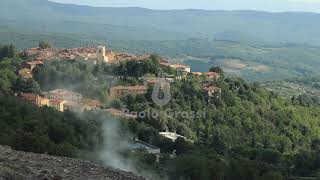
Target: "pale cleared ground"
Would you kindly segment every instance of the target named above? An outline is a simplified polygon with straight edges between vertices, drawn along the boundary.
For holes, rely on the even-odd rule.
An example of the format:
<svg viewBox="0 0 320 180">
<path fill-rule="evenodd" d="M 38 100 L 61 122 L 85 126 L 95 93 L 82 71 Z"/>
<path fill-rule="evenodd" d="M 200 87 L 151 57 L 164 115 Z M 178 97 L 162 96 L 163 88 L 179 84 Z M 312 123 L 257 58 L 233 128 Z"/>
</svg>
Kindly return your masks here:
<svg viewBox="0 0 320 180">
<path fill-rule="evenodd" d="M 236 71 L 247 70 L 255 72 L 267 72 L 271 70 L 271 68 L 265 65 L 257 64 L 251 64 L 245 63 L 238 59 L 226 59 L 224 62 L 225 66 L 229 68 L 230 69 L 234 69 Z"/>
</svg>

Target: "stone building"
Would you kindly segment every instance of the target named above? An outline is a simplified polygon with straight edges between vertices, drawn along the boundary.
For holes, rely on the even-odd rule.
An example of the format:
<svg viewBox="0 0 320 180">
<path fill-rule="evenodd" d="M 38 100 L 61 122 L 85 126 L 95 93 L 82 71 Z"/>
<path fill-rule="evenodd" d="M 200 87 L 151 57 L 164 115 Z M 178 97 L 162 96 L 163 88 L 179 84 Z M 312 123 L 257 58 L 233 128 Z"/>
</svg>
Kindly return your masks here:
<svg viewBox="0 0 320 180">
<path fill-rule="evenodd" d="M 22 93 L 21 92 L 20 97 L 23 99 L 27 101 L 33 102 L 34 103 L 38 106 L 40 107 L 43 106 L 49 106 L 49 100 L 50 99 L 44 98 L 36 94 L 30 93 Z"/>
<path fill-rule="evenodd" d="M 79 93 L 77 93 L 70 91 L 62 89 L 58 89 L 51 91 L 47 93 L 46 94 L 45 96 L 51 100 L 64 99 L 62 100 L 71 101 L 78 102 L 82 100 L 82 95 Z"/>
<path fill-rule="evenodd" d="M 112 86 L 110 90 L 110 98 L 113 100 L 124 96 L 129 94 L 133 95 L 144 94 L 147 92 L 148 87 L 146 86 Z"/>
<path fill-rule="evenodd" d="M 64 112 L 65 108 L 64 106 L 67 102 L 67 101 L 60 99 L 56 99 L 54 100 L 50 100 L 49 103 L 50 103 L 50 107 L 52 107 L 61 112 Z"/>
<path fill-rule="evenodd" d="M 25 62 L 23 66 L 25 66 L 23 67 L 31 70 L 32 70 L 38 66 L 42 66 L 44 64 L 43 61 L 42 61 L 38 59 L 33 61 L 27 62 Z"/>
</svg>

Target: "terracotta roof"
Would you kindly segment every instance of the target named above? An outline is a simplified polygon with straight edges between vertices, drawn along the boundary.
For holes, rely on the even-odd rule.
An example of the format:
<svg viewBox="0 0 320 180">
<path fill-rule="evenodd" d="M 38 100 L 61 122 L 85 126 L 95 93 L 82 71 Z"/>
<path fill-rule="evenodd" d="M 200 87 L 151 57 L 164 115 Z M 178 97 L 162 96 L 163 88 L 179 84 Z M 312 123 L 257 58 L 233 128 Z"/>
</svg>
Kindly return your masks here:
<svg viewBox="0 0 320 180">
<path fill-rule="evenodd" d="M 207 75 L 210 76 L 214 76 L 215 75 L 216 76 L 220 74 L 216 72 L 205 72 L 207 73 L 202 73 Z"/>
<path fill-rule="evenodd" d="M 38 97 L 38 95 L 31 93 L 21 93 L 20 95 L 23 99 L 31 101 L 36 101 L 36 100 Z"/>
<path fill-rule="evenodd" d="M 192 72 L 192 74 L 201 76 L 203 73 L 201 72 Z"/>
<path fill-rule="evenodd" d="M 146 86 L 113 86 L 112 89 L 121 90 L 146 90 L 149 88 Z"/>
</svg>

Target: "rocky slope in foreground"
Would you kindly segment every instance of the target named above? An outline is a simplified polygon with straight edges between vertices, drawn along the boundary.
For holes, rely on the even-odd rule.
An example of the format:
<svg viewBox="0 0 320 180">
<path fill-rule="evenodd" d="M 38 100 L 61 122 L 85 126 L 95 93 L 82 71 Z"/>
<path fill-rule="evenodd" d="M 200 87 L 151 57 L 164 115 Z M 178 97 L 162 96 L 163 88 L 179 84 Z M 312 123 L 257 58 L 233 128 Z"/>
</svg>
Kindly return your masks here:
<svg viewBox="0 0 320 180">
<path fill-rule="evenodd" d="M 45 180 L 43 179 L 54 180 L 68 179 L 87 180 L 131 180 L 143 180 L 144 178 L 135 176 L 133 174 L 100 166 L 87 161 L 77 160 L 68 158 L 51 156 L 43 154 L 38 154 L 22 152 L 13 150 L 9 147 L 5 146 L 0 146 L 0 180 L 3 179 L 24 179 L 36 180 L 38 179 Z"/>
</svg>

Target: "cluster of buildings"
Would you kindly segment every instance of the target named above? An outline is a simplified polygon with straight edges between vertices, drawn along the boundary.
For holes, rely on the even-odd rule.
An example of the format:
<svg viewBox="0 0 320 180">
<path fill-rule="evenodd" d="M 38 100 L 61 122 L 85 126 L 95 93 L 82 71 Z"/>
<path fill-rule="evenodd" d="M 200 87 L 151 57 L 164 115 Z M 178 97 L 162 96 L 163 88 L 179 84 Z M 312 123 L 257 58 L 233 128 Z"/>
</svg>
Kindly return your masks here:
<svg viewBox="0 0 320 180">
<path fill-rule="evenodd" d="M 56 53 L 57 50 L 50 48 L 44 49 L 38 48 L 40 47 L 36 47 L 34 48 L 30 48 L 25 50 L 23 53 L 24 56 L 36 58 L 41 59 L 49 59 L 53 57 Z"/>
<path fill-rule="evenodd" d="M 21 93 L 20 96 L 22 99 L 32 102 L 37 105 L 41 107 L 42 106 L 50 106 L 50 104 L 49 99 L 39 96 L 41 95 L 30 93 Z"/>
<path fill-rule="evenodd" d="M 96 51 L 96 49 L 92 48 L 75 48 L 71 49 L 61 49 L 57 51 L 56 55 L 59 59 L 72 60 L 76 59 L 78 57 L 82 57 L 80 58 L 86 59 L 90 58 L 95 55 Z"/>
<path fill-rule="evenodd" d="M 176 80 L 172 78 L 144 78 L 144 85 L 128 86 L 114 86 L 110 88 L 110 99 L 113 100 L 118 99 L 127 95 L 139 95 L 147 93 L 147 91 L 149 87 L 154 85 L 157 83 L 164 83 L 162 82 L 172 83 Z"/>
<path fill-rule="evenodd" d="M 43 65 L 45 60 L 57 59 L 64 60 L 74 60 L 78 59 L 87 60 L 93 61 L 95 63 L 99 62 L 110 63 L 115 61 L 117 57 L 116 56 L 111 50 L 107 50 L 104 46 L 99 46 L 96 48 L 88 48 L 80 47 L 82 48 L 64 49 L 56 49 L 50 48 L 44 49 L 38 48 L 40 47 L 26 49 L 22 54 L 32 60 L 24 63 L 22 68 L 18 72 L 20 76 L 26 79 L 31 79 L 33 76 L 32 72 L 37 66 L 41 66 Z"/>
<path fill-rule="evenodd" d="M 161 83 L 165 82 L 170 83 L 170 84 L 175 82 L 175 78 L 144 78 L 144 85 L 128 86 L 114 86 L 110 88 L 110 99 L 113 100 L 118 99 L 127 95 L 139 95 L 147 93 L 147 91 L 149 87 L 154 85 L 157 83 Z M 192 74 L 198 76 L 202 76 L 206 79 L 205 80 L 202 86 L 202 90 L 206 92 L 210 97 L 214 96 L 214 94 L 221 93 L 221 88 L 218 87 L 211 83 L 210 80 L 216 80 L 220 78 L 220 74 L 215 72 L 211 72 L 203 73 L 197 72 Z"/>
<path fill-rule="evenodd" d="M 127 86 L 112 86 L 110 89 L 110 100 L 120 99 L 120 98 L 125 96 L 128 95 L 139 95 L 147 93 L 148 88 L 156 83 L 161 83 L 163 82 L 172 83 L 176 80 L 172 78 L 146 78 L 144 84 L 145 85 Z M 221 93 L 221 88 L 218 87 L 211 83 L 204 83 L 202 86 L 202 90 L 204 91 L 211 97 L 218 93 Z M 209 76 L 205 79 L 214 79 L 214 80 L 218 79 L 219 75 L 219 74 L 210 72 L 209 74 L 214 74 L 211 76 Z"/>
<path fill-rule="evenodd" d="M 78 59 L 89 60 L 95 62 L 113 63 L 121 61 L 140 60 L 146 59 L 152 55 L 146 54 L 138 56 L 133 54 L 125 53 L 115 53 L 111 51 L 113 50 L 108 49 L 104 46 L 97 46 L 96 48 L 92 48 L 84 47 L 68 49 L 57 49 L 47 48 L 49 49 L 34 48 L 26 49 L 23 53 L 25 56 L 34 58 L 34 61 L 31 61 L 30 63 L 38 61 L 41 61 L 58 58 L 58 59 L 73 60 Z M 182 64 L 176 64 L 170 63 L 168 59 L 161 59 L 160 64 L 164 66 L 170 67 L 179 71 L 187 73 L 191 73 L 191 69 L 190 66 Z M 192 74 L 200 76 L 204 76 L 209 79 L 219 79 L 220 77 L 219 73 L 210 72 L 204 73 L 198 72 L 192 72 Z M 39 64 L 35 64 L 31 67 L 34 67 Z M 32 70 L 34 68 L 28 68 Z"/>
<path fill-rule="evenodd" d="M 160 64 L 164 66 L 170 67 L 178 71 L 183 72 L 186 74 L 190 73 L 196 76 L 200 76 L 205 78 L 207 80 L 217 80 L 221 78 L 221 75 L 219 73 L 215 72 L 191 72 L 191 70 L 190 66 L 183 64 L 173 64 L 168 61 L 169 60 L 163 59 L 161 61 L 160 59 Z"/>
<path fill-rule="evenodd" d="M 115 54 L 110 50 L 106 50 L 105 46 L 99 46 L 96 48 L 88 48 L 82 47 L 78 48 L 66 49 L 57 49 L 47 48 L 49 49 L 34 48 L 26 49 L 23 53 L 25 56 L 35 58 L 48 60 L 53 59 L 57 59 L 55 58 L 66 60 L 76 60 L 74 59 L 90 60 L 98 62 L 104 62 L 106 63 L 114 61 L 115 57 Z"/>
<path fill-rule="evenodd" d="M 21 76 L 29 78 L 32 77 L 32 70 L 37 66 L 43 64 L 44 60 L 57 59 L 74 60 L 79 59 L 91 61 L 95 63 L 99 62 L 110 63 L 114 63 L 122 61 L 139 60 L 146 59 L 152 55 L 148 54 L 138 56 L 133 54 L 125 53 L 115 53 L 108 49 L 104 46 L 98 46 L 95 48 L 88 48 L 84 47 L 68 49 L 57 49 L 47 48 L 49 49 L 34 48 L 26 49 L 23 54 L 34 59 L 33 61 L 27 62 L 25 67 L 19 72 Z M 167 67 L 170 67 L 185 74 L 191 73 L 191 69 L 190 66 L 182 64 L 177 64 L 171 63 L 166 59 L 161 59 L 160 64 Z M 204 76 L 208 79 L 219 79 L 220 77 L 219 73 L 209 72 L 205 73 L 197 72 L 192 72 L 192 74 L 200 76 Z"/>
<path fill-rule="evenodd" d="M 149 55 L 137 56 L 132 54 L 120 53 L 114 53 L 110 50 L 108 50 L 103 46 L 99 46 L 96 48 L 84 48 L 62 49 L 59 50 L 55 49 L 47 49 L 33 48 L 25 50 L 24 54 L 30 57 L 34 57 L 34 60 L 24 63 L 23 67 L 19 72 L 19 74 L 27 79 L 32 77 L 32 72 L 37 66 L 41 66 L 44 64 L 44 60 L 52 59 L 56 58 L 68 60 L 73 60 L 80 59 L 97 62 L 112 63 L 122 61 L 138 60 L 147 59 Z M 20 97 L 25 100 L 32 102 L 38 106 L 48 106 L 62 112 L 67 110 L 80 112 L 86 110 L 98 110 L 102 109 L 102 105 L 98 100 L 84 99 L 81 94 L 75 92 L 62 89 L 57 89 L 52 91 L 46 92 L 41 95 L 29 93 L 21 93 Z M 203 77 L 205 82 L 202 86 L 202 90 L 211 97 L 221 93 L 221 89 L 213 84 L 211 80 L 217 80 L 221 78 L 220 74 L 215 72 L 191 72 L 190 66 L 181 64 L 172 64 L 167 60 L 164 59 L 160 60 L 160 65 L 172 68 L 185 74 L 192 74 L 195 76 Z M 176 80 L 173 78 L 144 78 L 144 85 L 128 86 L 114 86 L 110 88 L 110 99 L 115 100 L 127 95 L 139 95 L 147 93 L 149 87 L 154 85 L 159 82 L 165 82 L 172 83 Z M 156 155 L 158 162 L 160 155 L 160 148 L 139 140 L 135 140 L 129 144 L 129 149 L 134 152 L 142 152 Z M 131 119 L 137 119 L 137 115 L 127 113 L 117 109 L 112 108 L 103 110 L 116 117 Z M 179 138 L 187 140 L 187 138 L 174 132 L 159 132 L 159 135 L 171 140 L 174 142 Z"/>
<path fill-rule="evenodd" d="M 110 62 L 114 60 L 115 58 L 115 54 L 104 46 L 99 46 L 96 48 L 91 48 L 85 47 L 66 49 L 54 49 L 50 48 L 46 49 L 42 49 L 37 47 L 35 48 L 26 49 L 23 53 L 25 56 L 35 58 L 48 60 L 57 58 L 67 60 L 73 60 L 78 59 L 89 60 L 107 62 L 105 63 Z"/>
<path fill-rule="evenodd" d="M 47 60 L 56 58 L 69 60 L 78 59 L 91 60 L 95 62 L 113 63 L 122 60 L 139 60 L 146 59 L 151 56 L 148 54 L 140 56 L 124 53 L 114 53 L 110 50 L 106 49 L 105 46 L 99 46 L 96 48 L 83 48 L 85 47 L 68 49 L 54 49 L 50 48 L 46 49 L 36 48 L 32 48 L 24 50 L 24 55 L 35 58 L 33 61 L 25 62 L 22 69 L 19 70 L 19 75 L 27 79 L 32 78 L 32 72 L 37 66 L 41 66 L 44 64 L 44 60 Z M 39 105 L 45 104 L 54 107 L 60 111 L 67 109 L 71 110 L 80 109 L 85 109 L 83 105 L 89 102 L 83 103 L 81 94 L 59 89 L 44 94 L 44 97 L 33 98 L 35 102 L 42 101 L 46 101 L 46 97 L 52 103 L 40 103 Z M 144 78 L 144 85 L 130 86 L 113 86 L 110 90 L 110 99 L 113 100 L 117 99 L 129 94 L 136 95 L 145 94 L 150 86 L 152 86 L 160 80 L 157 78 Z M 190 66 L 182 64 L 175 64 L 171 63 L 166 59 L 161 59 L 159 63 L 163 66 L 170 67 L 185 74 L 192 74 L 196 76 L 202 77 L 206 80 L 216 80 L 220 78 L 220 74 L 215 72 L 191 72 Z M 221 92 L 221 89 L 213 85 L 205 84 L 202 88 L 203 91 L 207 92 L 209 96 L 213 96 L 216 92 Z M 175 82 L 175 78 L 164 78 L 164 81 L 171 83 Z M 94 107 L 98 102 L 90 103 L 88 107 Z M 117 114 L 113 109 L 114 114 Z"/>
<path fill-rule="evenodd" d="M 52 107 L 61 112 L 66 111 L 64 110 L 74 111 L 95 110 L 101 109 L 102 105 L 98 100 L 84 99 L 83 98 L 81 94 L 71 91 L 60 89 L 56 89 L 58 90 L 55 90 L 43 93 L 43 97 L 37 94 L 29 93 L 21 93 L 20 96 L 23 99 L 34 103 L 38 106 L 40 107 L 45 106 Z"/>
<path fill-rule="evenodd" d="M 63 112 L 64 110 L 64 105 L 66 102 L 65 100 L 59 99 L 53 100 L 49 100 L 49 99 L 44 97 L 37 94 L 29 93 L 21 93 L 19 96 L 23 99 L 27 101 L 33 102 L 35 104 L 40 107 L 44 106 L 51 107 L 52 107 L 59 111 Z"/>
<path fill-rule="evenodd" d="M 95 63 L 100 62 L 109 63 L 113 63 L 121 61 L 138 60 L 143 59 L 151 55 L 146 55 L 138 56 L 133 54 L 125 53 L 114 53 L 112 50 L 108 49 L 104 46 L 98 46 L 95 48 L 84 47 L 65 49 L 54 49 L 50 48 L 46 49 L 42 49 L 37 47 L 36 48 L 32 48 L 26 49 L 23 53 L 25 56 L 36 59 L 51 60 L 49 59 L 71 60 L 86 60 L 91 61 Z"/>
</svg>

